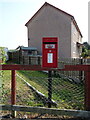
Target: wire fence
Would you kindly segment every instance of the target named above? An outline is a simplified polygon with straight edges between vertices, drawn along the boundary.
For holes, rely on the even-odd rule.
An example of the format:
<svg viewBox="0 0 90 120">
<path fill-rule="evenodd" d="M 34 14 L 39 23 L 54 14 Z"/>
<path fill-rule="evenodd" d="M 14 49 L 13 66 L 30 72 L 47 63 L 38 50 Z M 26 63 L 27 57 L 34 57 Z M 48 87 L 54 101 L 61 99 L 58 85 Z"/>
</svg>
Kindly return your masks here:
<svg viewBox="0 0 90 120">
<path fill-rule="evenodd" d="M 58 73 L 61 77 L 66 78 L 74 82 L 79 83 L 84 82 L 85 76 L 85 75 L 84 71 L 59 71 Z M 90 59 L 85 59 L 75 58 L 77 59 L 73 58 L 60 58 L 58 65 L 59 65 L 59 69 L 61 67 L 62 69 L 62 65 L 64 67 L 66 65 L 85 65 L 90 64 Z"/>
<path fill-rule="evenodd" d="M 84 108 L 84 100 L 85 96 L 84 85 L 85 82 L 84 77 L 84 71 L 57 71 L 59 72 L 54 71 L 52 74 L 52 77 L 50 81 L 49 80 L 47 71 L 39 72 L 41 71 L 18 71 L 17 78 L 17 87 L 16 100 L 17 98 L 16 104 L 20 105 L 39 106 L 44 106 L 48 107 L 49 105 L 49 103 L 51 103 L 51 106 L 54 107 L 69 109 L 78 109 L 83 110 Z M 0 79 L 1 84 L 0 85 L 0 103 L 3 104 L 11 104 L 11 92 L 10 88 L 11 84 L 10 85 L 11 80 L 10 75 L 11 77 L 11 72 L 9 71 L 0 71 L 0 77 L 3 79 Z M 62 57 L 59 61 L 58 65 L 60 69 L 64 68 L 65 65 L 70 65 L 85 64 L 89 64 L 90 62 L 88 58 L 88 60 L 84 59 L 74 59 L 68 58 L 64 59 Z M 34 58 L 29 58 L 29 62 L 31 65 L 33 60 L 33 65 L 37 63 L 34 61 L 38 61 L 37 64 L 41 64 L 41 58 L 33 57 Z M 50 96 L 52 100 L 50 101 Z M 25 64 L 25 61 L 24 62 Z"/>
<path fill-rule="evenodd" d="M 66 78 L 62 78 L 61 76 L 57 74 L 57 75 L 52 74 L 52 77 L 48 78 L 48 74 L 46 71 L 42 72 L 38 71 L 17 71 L 17 75 L 16 80 L 17 80 L 16 93 L 16 104 L 19 105 L 31 106 L 48 107 L 49 102 L 50 103 L 52 108 L 53 107 L 63 109 L 69 109 L 84 110 L 84 92 L 85 94 L 84 87 L 84 82 L 79 82 L 79 83 L 72 81 L 71 80 Z M 11 73 L 10 71 L 3 71 L 2 76 L 2 85 L 0 89 L 2 94 L 0 94 L 0 104 L 11 104 L 10 82 L 11 78 L 10 79 Z M 51 96 L 51 101 L 50 98 L 50 94 Z"/>
<path fill-rule="evenodd" d="M 51 76 L 48 75 L 48 71 L 26 71 L 22 70 L 24 71 L 17 71 L 16 78 L 16 105 L 32 106 L 39 107 L 50 107 L 54 108 L 65 109 L 84 110 L 85 104 L 85 82 L 84 71 L 52 71 Z M 11 105 L 11 71 L 5 70 L 4 71 L 0 71 L 0 104 L 7 104 Z M 73 59 L 61 59 L 58 64 L 59 68 L 62 69 L 63 69 L 65 65 L 69 65 L 86 64 L 90 64 L 90 60 L 78 59 L 77 60 Z M 32 64 L 33 59 L 35 61 L 34 57 L 32 60 L 31 57 L 29 62 L 30 64 L 34 65 L 37 63 L 33 62 Z M 6 114 L 9 113 L 8 111 L 4 112 L 1 111 L 0 115 Z M 41 62 L 41 57 L 40 59 L 36 59 L 38 60 L 37 65 L 39 64 L 40 66 Z M 23 116 L 24 113 L 18 112 L 18 116 Z M 26 64 L 25 61 L 24 63 Z M 30 114 L 29 112 L 28 114 Z"/>
<path fill-rule="evenodd" d="M 34 103 L 34 105 L 39 106 L 45 106 L 47 107 L 49 103 L 50 102 L 52 107 L 56 107 L 62 109 L 69 109 L 84 110 L 84 83 L 80 82 L 82 83 L 76 83 L 72 81 L 68 80 L 70 79 L 64 78 L 64 79 L 59 76 L 54 76 L 54 74 L 52 78 L 51 79 L 50 77 L 51 81 L 49 81 L 47 74 L 42 72 L 38 72 L 37 74 L 41 74 L 42 76 L 45 75 L 45 77 L 40 77 L 34 76 L 33 78 L 33 71 L 32 73 L 31 71 L 30 76 L 28 80 L 24 80 L 25 83 L 32 92 L 33 92 L 34 98 L 32 101 L 35 100 L 34 102 L 37 100 L 38 100 L 38 103 L 36 104 Z M 52 99 L 51 102 L 49 98 L 50 96 L 50 94 Z M 22 78 L 18 75 L 19 78 L 23 80 L 23 78 Z"/>
</svg>

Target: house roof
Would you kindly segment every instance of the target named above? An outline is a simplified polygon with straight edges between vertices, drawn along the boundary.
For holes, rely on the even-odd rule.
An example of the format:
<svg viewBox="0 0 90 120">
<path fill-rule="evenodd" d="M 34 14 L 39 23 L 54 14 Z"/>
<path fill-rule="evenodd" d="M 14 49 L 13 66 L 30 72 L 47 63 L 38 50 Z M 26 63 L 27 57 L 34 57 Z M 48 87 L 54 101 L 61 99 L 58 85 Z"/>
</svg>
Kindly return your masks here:
<svg viewBox="0 0 90 120">
<path fill-rule="evenodd" d="M 37 49 L 38 48 L 30 47 L 21 47 L 22 50 L 32 50 L 36 51 Z"/>
<path fill-rule="evenodd" d="M 13 50 L 10 50 L 7 52 L 11 53 L 18 52 L 20 50 L 28 51 L 29 50 L 33 51 L 37 51 L 37 48 L 33 47 L 29 47 L 19 46 L 17 48 Z"/>
<path fill-rule="evenodd" d="M 35 16 L 42 10 L 40 9 L 44 9 L 42 8 L 48 5 L 52 7 L 61 12 L 70 17 L 77 30 L 81 36 L 82 37 L 83 37 L 81 32 L 80 31 L 80 30 L 74 17 L 75 16 L 73 16 L 70 14 L 52 5 L 46 2 L 44 4 L 33 16 L 25 25 L 25 26 L 29 26 L 27 25 L 35 18 L 33 17 L 37 17 Z"/>
<path fill-rule="evenodd" d="M 14 50 L 21 50 L 19 49 L 24 50 L 32 50 L 36 51 L 38 49 L 34 47 L 29 47 L 19 46 Z"/>
</svg>

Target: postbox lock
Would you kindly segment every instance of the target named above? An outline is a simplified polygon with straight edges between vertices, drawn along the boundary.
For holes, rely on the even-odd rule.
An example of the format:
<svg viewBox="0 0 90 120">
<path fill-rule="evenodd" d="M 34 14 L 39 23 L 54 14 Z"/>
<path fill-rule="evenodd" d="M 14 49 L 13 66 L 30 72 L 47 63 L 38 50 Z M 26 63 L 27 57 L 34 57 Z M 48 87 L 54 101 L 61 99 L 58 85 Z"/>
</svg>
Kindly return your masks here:
<svg viewBox="0 0 90 120">
<path fill-rule="evenodd" d="M 49 52 L 52 52 L 50 49 Z"/>
</svg>

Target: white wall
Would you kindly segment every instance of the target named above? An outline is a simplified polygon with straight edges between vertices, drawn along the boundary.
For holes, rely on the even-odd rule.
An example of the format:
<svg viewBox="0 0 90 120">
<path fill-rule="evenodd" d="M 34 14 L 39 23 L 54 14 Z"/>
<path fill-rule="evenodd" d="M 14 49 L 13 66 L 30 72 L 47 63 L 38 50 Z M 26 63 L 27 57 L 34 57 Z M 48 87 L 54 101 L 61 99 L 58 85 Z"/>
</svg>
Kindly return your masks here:
<svg viewBox="0 0 90 120">
<path fill-rule="evenodd" d="M 80 54 L 81 48 L 78 48 L 77 46 L 77 42 L 81 43 L 82 41 L 82 39 L 74 24 L 73 23 L 72 21 L 71 24 L 71 54 L 72 58 L 78 58 Z"/>
<path fill-rule="evenodd" d="M 66 15 L 63 13 L 49 6 L 45 6 L 37 15 L 28 25 L 28 38 L 30 39 L 28 43 L 28 46 L 35 47 L 37 48 L 40 54 L 42 54 L 42 38 L 45 37 L 58 37 L 59 41 L 59 46 L 58 44 L 59 50 L 59 57 L 71 57 L 71 18 L 67 15 Z"/>
</svg>

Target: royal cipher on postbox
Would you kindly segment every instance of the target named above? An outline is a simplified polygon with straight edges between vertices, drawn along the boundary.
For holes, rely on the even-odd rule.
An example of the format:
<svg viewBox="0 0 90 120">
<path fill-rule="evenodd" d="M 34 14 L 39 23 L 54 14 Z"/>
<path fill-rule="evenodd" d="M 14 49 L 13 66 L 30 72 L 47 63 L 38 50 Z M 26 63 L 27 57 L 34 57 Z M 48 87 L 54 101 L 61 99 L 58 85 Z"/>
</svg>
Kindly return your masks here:
<svg viewBox="0 0 90 120">
<path fill-rule="evenodd" d="M 56 68 L 58 67 L 58 38 L 56 37 L 44 37 L 42 40 L 42 67 Z"/>
</svg>

